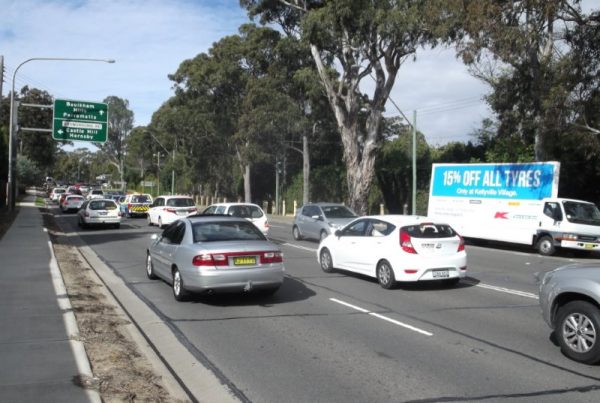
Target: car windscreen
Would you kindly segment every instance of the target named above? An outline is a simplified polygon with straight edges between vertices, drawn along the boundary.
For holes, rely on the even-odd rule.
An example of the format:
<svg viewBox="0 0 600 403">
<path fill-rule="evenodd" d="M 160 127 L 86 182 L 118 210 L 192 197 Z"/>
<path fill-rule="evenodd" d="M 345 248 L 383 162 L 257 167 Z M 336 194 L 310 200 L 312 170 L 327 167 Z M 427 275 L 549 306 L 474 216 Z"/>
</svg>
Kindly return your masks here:
<svg viewBox="0 0 600 403">
<path fill-rule="evenodd" d="M 104 200 L 99 200 L 97 201 L 90 201 L 89 206 L 90 210 L 113 210 L 117 209 L 117 205 L 112 201 Z"/>
<path fill-rule="evenodd" d="M 411 237 L 420 238 L 444 238 L 453 237 L 457 235 L 455 231 L 448 225 L 444 224 L 422 223 L 422 224 L 403 227 L 402 230 L 408 233 Z"/>
<path fill-rule="evenodd" d="M 151 203 L 150 197 L 146 195 L 134 195 L 136 196 L 132 196 L 131 201 L 133 203 Z"/>
<path fill-rule="evenodd" d="M 322 209 L 324 213 L 327 218 L 353 218 L 358 216 L 352 211 L 344 206 L 323 206 Z"/>
<path fill-rule="evenodd" d="M 55 189 L 54 192 L 55 194 L 64 193 L 66 192 L 66 189 Z"/>
<path fill-rule="evenodd" d="M 239 205 L 229 206 L 228 214 L 236 217 L 247 218 L 260 218 L 263 216 L 263 212 L 257 206 Z"/>
<path fill-rule="evenodd" d="M 172 198 L 167 200 L 166 205 L 170 207 L 191 207 L 195 206 L 193 199 L 189 198 Z"/>
<path fill-rule="evenodd" d="M 70 201 L 82 201 L 85 199 L 81 196 L 68 196 L 66 199 Z"/>
<path fill-rule="evenodd" d="M 594 204 L 590 203 L 586 203 L 570 201 L 564 201 L 563 205 L 566 215 L 568 221 L 575 223 L 591 225 L 600 225 L 600 212 Z"/>
<path fill-rule="evenodd" d="M 195 243 L 200 242 L 238 241 L 262 240 L 266 240 L 265 236 L 251 223 L 246 221 L 212 221 L 208 222 L 196 222 L 192 224 L 193 238 Z"/>
</svg>

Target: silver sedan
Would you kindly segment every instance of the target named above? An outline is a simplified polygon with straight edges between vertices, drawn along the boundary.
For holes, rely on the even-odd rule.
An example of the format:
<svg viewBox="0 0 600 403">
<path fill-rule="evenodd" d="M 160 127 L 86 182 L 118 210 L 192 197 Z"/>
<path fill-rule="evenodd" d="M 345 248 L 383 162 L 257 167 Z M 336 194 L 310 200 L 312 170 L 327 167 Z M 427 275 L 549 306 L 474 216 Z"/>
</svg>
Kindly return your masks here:
<svg viewBox="0 0 600 403">
<path fill-rule="evenodd" d="M 277 291 L 283 282 L 284 274 L 283 255 L 279 248 L 271 242 L 250 222 L 242 218 L 219 216 L 205 216 L 199 215 L 180 219 L 171 224 L 160 235 L 154 234 L 147 250 L 146 267 L 147 276 L 151 279 L 160 278 L 172 285 L 175 300 L 182 301 L 191 293 L 207 293 L 230 291 L 239 292 L 261 291 L 266 294 L 271 294 Z"/>
</svg>

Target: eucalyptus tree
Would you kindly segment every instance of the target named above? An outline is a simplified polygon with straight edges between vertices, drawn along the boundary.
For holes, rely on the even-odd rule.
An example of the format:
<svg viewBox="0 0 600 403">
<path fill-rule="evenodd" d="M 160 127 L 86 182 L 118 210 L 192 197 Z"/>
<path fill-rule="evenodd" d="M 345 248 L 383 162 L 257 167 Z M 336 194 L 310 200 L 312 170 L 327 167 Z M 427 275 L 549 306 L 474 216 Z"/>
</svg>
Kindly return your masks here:
<svg viewBox="0 0 600 403">
<path fill-rule="evenodd" d="M 263 23 L 277 23 L 289 35 L 299 37 L 308 43 L 320 78 L 338 125 L 343 146 L 346 169 L 349 203 L 356 211 L 365 214 L 368 209 L 368 198 L 374 175 L 377 152 L 382 143 L 382 115 L 400 67 L 407 58 L 415 55 L 418 47 L 425 45 L 433 45 L 445 37 L 448 27 L 442 18 L 444 3 L 415 1 L 329 0 L 240 0 L 241 5 L 247 8 L 251 16 L 260 16 Z M 363 92 L 370 84 L 374 82 L 369 96 Z M 366 119 L 360 119 L 361 109 L 366 111 Z M 338 68 L 339 75 L 331 68 L 332 64 Z"/>
<path fill-rule="evenodd" d="M 134 113 L 129 108 L 129 101 L 115 96 L 109 96 L 102 101 L 108 104 L 108 130 L 107 141 L 102 144 L 97 144 L 101 152 L 112 165 L 116 168 L 121 180 L 121 186 L 124 187 L 124 160 L 126 149 L 126 139 L 133 127 Z"/>
<path fill-rule="evenodd" d="M 569 109 L 570 100 L 584 89 L 591 89 L 578 77 L 569 83 L 569 78 L 563 72 L 566 65 L 572 79 L 579 72 L 594 70 L 586 67 L 592 58 L 597 60 L 597 54 L 589 50 L 598 48 L 597 43 L 586 40 L 593 31 L 598 32 L 598 12 L 587 15 L 581 11 L 580 0 L 517 0 L 508 2 L 493 0 L 472 0 L 464 2 L 454 2 L 456 22 L 462 29 L 463 37 L 458 43 L 459 53 L 475 75 L 489 84 L 493 90 L 488 99 L 499 120 L 498 135 L 504 137 L 519 137 L 526 143 L 533 144 L 533 159 L 540 161 L 552 156 L 550 149 L 564 130 L 564 124 L 575 116 Z M 581 56 L 585 63 L 576 63 Z M 586 34 L 578 37 L 577 32 Z"/>
</svg>

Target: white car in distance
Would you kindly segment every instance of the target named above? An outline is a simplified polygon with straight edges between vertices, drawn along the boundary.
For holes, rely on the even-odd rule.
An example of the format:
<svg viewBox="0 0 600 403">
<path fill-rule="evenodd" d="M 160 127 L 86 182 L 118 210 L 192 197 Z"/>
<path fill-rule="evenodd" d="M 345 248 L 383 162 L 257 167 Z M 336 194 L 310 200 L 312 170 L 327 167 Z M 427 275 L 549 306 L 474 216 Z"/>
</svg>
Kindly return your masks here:
<svg viewBox="0 0 600 403">
<path fill-rule="evenodd" d="M 115 201 L 111 199 L 93 199 L 85 201 L 78 212 L 78 225 L 83 228 L 86 228 L 93 225 L 112 226 L 116 228 L 120 228 L 121 218 L 120 211 Z"/>
<path fill-rule="evenodd" d="M 323 271 L 331 272 L 338 268 L 376 278 L 382 287 L 388 289 L 393 288 L 397 282 L 412 282 L 441 280 L 451 285 L 457 284 L 461 278 L 466 276 L 467 260 L 463 238 L 459 235 L 447 224 L 432 222 L 428 217 L 396 215 L 362 216 L 322 240 L 317 251 L 317 257 Z"/>
<path fill-rule="evenodd" d="M 266 236 L 268 235 L 269 225 L 266 214 L 264 212 L 258 205 L 250 203 L 216 203 L 206 208 L 201 214 L 222 214 L 229 215 L 246 219 L 251 222 Z"/>
<path fill-rule="evenodd" d="M 193 198 L 189 196 L 177 195 L 172 195 L 168 196 L 158 196 L 153 202 L 147 212 L 147 219 L 148 225 L 157 225 L 161 228 L 172 223 L 180 218 L 189 216 L 197 213 L 197 209 Z"/>
<path fill-rule="evenodd" d="M 87 198 L 88 200 L 97 199 L 103 199 L 104 197 L 104 193 L 102 190 L 98 189 L 91 189 L 87 194 Z"/>
</svg>

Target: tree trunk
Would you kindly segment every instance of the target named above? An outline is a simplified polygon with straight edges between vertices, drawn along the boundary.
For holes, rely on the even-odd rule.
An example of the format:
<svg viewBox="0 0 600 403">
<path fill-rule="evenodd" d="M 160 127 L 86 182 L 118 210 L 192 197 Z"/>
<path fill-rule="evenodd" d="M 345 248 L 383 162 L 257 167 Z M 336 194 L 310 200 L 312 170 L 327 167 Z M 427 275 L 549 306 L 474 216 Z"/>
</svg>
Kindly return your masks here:
<svg viewBox="0 0 600 403">
<path fill-rule="evenodd" d="M 303 149 L 302 153 L 303 157 L 303 205 L 309 204 L 310 200 L 310 159 L 308 143 L 308 136 L 306 133 L 303 137 Z M 313 126 L 313 132 L 315 131 L 316 122 Z"/>
<path fill-rule="evenodd" d="M 251 171 L 250 166 L 249 164 L 246 164 L 244 168 L 243 178 L 244 180 L 244 185 L 245 201 L 246 203 L 250 203 L 252 202 L 251 197 L 251 190 L 250 175 Z"/>
</svg>

